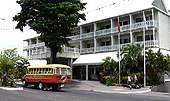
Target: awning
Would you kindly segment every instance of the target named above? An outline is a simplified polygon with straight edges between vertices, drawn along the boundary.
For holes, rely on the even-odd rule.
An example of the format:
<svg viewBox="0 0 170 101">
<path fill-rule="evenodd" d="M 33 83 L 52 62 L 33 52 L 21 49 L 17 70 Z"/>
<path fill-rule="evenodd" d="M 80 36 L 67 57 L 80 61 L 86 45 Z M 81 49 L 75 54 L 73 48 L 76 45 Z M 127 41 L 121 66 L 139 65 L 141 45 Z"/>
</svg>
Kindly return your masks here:
<svg viewBox="0 0 170 101">
<path fill-rule="evenodd" d="M 90 54 L 80 55 L 78 59 L 74 62 L 73 61 L 73 65 L 96 65 L 100 64 L 104 62 L 103 59 L 107 58 L 105 57 L 110 57 L 116 61 L 118 61 L 118 57 L 116 56 L 118 56 L 118 52 L 105 52 L 107 53 L 102 53 Z"/>
<path fill-rule="evenodd" d="M 170 51 L 169 50 L 161 49 L 160 48 L 160 52 L 164 55 L 167 56 L 165 55 L 170 55 Z M 150 48 L 154 51 L 152 52 L 158 52 L 159 48 Z"/>
</svg>

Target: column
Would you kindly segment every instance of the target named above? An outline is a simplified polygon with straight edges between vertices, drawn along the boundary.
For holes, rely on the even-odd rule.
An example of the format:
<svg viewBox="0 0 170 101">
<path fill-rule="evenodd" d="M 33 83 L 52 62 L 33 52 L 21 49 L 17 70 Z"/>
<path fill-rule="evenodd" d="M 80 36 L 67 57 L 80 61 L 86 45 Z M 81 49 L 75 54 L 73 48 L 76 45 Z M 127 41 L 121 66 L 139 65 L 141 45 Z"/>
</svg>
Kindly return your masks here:
<svg viewBox="0 0 170 101">
<path fill-rule="evenodd" d="M 153 26 L 153 30 L 152 28 L 153 32 L 153 36 L 154 46 L 154 48 L 156 43 L 154 42 L 156 41 L 155 34 L 155 25 L 154 14 L 154 10 L 152 8 L 152 16 Z"/>
<path fill-rule="evenodd" d="M 96 45 L 97 47 L 96 43 L 97 45 L 96 40 L 96 23 L 94 23 L 94 53 L 96 53 Z"/>
<path fill-rule="evenodd" d="M 86 65 L 86 80 L 88 80 L 88 65 Z"/>
<path fill-rule="evenodd" d="M 73 58 L 71 58 L 70 63 L 71 68 L 73 64 Z"/>
<path fill-rule="evenodd" d="M 30 47 L 31 43 L 31 38 L 28 42 L 28 50 L 29 52 L 28 59 L 31 59 L 31 51 Z"/>
<path fill-rule="evenodd" d="M 82 41 L 81 36 L 83 32 L 82 30 L 82 26 L 80 26 L 80 54 L 82 50 Z"/>
<path fill-rule="evenodd" d="M 113 22 L 114 24 L 113 19 L 114 18 L 110 19 L 111 23 L 111 46 L 113 47 L 114 42 L 113 41 Z"/>
<path fill-rule="evenodd" d="M 131 14 L 129 15 L 130 19 L 130 43 L 132 44 L 133 43 L 133 39 L 132 30 L 132 15 Z"/>
</svg>

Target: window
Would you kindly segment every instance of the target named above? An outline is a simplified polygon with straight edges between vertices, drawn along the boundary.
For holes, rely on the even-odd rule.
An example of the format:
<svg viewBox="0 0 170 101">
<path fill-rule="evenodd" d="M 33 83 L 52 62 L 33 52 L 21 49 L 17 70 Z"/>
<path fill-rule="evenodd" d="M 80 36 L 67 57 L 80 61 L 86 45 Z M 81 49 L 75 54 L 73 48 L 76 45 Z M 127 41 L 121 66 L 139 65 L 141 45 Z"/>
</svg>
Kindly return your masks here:
<svg viewBox="0 0 170 101">
<path fill-rule="evenodd" d="M 146 21 L 152 20 L 152 15 L 148 15 L 147 17 L 146 15 Z"/>
<path fill-rule="evenodd" d="M 101 42 L 100 45 L 101 46 L 106 46 L 111 45 L 111 41 L 103 41 L 105 42 Z"/>
<path fill-rule="evenodd" d="M 146 35 L 145 38 L 145 40 L 153 40 L 153 35 Z"/>
<path fill-rule="evenodd" d="M 126 39 L 120 39 L 120 44 L 123 44 L 131 42 L 130 41 L 130 39 L 128 38 L 124 38 Z"/>
<path fill-rule="evenodd" d="M 141 18 L 136 18 L 136 23 L 141 22 L 144 20 Z"/>
<path fill-rule="evenodd" d="M 87 30 L 86 28 L 86 33 L 89 33 L 90 31 L 89 27 Z"/>
<path fill-rule="evenodd" d="M 153 35 L 145 35 L 145 39 L 146 41 L 151 40 L 153 40 Z M 137 42 L 143 41 L 143 36 L 137 36 Z"/>
<path fill-rule="evenodd" d="M 124 43 L 129 43 L 129 39 L 124 39 Z"/>
<path fill-rule="evenodd" d="M 86 46 L 86 48 L 89 48 L 94 47 L 94 44 L 92 43 L 87 43 Z"/>
<path fill-rule="evenodd" d="M 105 42 L 101 42 L 101 46 L 105 46 Z"/>
<path fill-rule="evenodd" d="M 128 25 L 129 23 L 129 21 L 125 21 L 124 20 L 123 25 Z"/>
<path fill-rule="evenodd" d="M 55 70 L 55 74 L 60 74 L 60 70 L 58 69 L 53 69 Z"/>
<path fill-rule="evenodd" d="M 87 44 L 87 48 L 90 48 L 90 44 Z"/>
<path fill-rule="evenodd" d="M 106 46 L 111 45 L 111 41 L 106 41 Z"/>
<path fill-rule="evenodd" d="M 63 68 L 65 69 L 62 68 L 61 70 L 61 74 L 67 75 L 67 69 Z"/>
<path fill-rule="evenodd" d="M 68 69 L 68 71 L 67 75 L 72 75 L 72 70 L 70 69 Z"/>
<path fill-rule="evenodd" d="M 137 42 L 143 41 L 143 36 L 137 36 Z"/>
<path fill-rule="evenodd" d="M 106 25 L 105 29 L 106 28 L 107 29 L 111 28 L 111 25 Z"/>
</svg>

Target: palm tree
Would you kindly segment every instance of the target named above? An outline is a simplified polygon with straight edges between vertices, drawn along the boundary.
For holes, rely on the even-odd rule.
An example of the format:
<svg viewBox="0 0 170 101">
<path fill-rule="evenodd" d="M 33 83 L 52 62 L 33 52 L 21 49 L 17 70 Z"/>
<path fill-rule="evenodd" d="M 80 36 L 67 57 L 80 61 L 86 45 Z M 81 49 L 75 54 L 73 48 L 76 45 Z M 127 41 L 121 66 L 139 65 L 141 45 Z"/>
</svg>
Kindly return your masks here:
<svg viewBox="0 0 170 101">
<path fill-rule="evenodd" d="M 128 44 L 128 46 L 122 49 L 121 52 L 121 56 L 123 57 L 121 61 L 122 71 L 123 73 L 124 71 L 123 75 L 125 73 L 126 76 L 127 74 L 128 73 L 136 73 L 140 71 L 141 69 L 141 63 L 143 60 L 142 54 L 143 48 L 143 46 L 139 44 Z"/>
</svg>

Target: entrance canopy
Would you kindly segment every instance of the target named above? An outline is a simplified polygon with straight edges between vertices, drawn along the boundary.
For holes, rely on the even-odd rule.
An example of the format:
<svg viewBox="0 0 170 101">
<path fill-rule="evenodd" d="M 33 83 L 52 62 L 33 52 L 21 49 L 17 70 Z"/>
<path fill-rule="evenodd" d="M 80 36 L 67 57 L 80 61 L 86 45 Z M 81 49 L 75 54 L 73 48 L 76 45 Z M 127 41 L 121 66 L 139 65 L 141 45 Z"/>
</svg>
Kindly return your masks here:
<svg viewBox="0 0 170 101">
<path fill-rule="evenodd" d="M 102 53 L 90 54 L 80 55 L 78 59 L 74 62 L 73 61 L 73 65 L 98 65 L 104 62 L 103 59 L 107 58 L 105 57 L 110 57 L 116 61 L 118 61 L 118 57 L 116 56 L 118 56 L 118 52 L 105 52 L 107 53 Z"/>
</svg>

